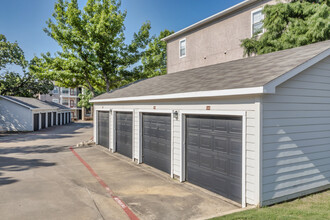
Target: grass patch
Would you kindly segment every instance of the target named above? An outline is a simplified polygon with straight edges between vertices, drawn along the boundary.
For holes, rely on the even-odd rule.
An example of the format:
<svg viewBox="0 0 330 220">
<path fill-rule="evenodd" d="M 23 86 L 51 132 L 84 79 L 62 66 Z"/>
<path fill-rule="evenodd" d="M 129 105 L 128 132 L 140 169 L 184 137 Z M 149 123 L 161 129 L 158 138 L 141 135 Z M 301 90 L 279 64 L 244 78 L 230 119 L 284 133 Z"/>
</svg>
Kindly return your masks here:
<svg viewBox="0 0 330 220">
<path fill-rule="evenodd" d="M 280 219 L 295 219 L 293 220 L 300 219 L 316 220 L 321 219 L 330 219 L 330 190 L 328 190 L 323 192 L 311 195 L 288 202 L 283 203 L 264 208 L 254 209 L 249 210 L 220 217 L 214 218 L 212 220 L 233 220 L 231 219 L 240 220 L 257 220 Z"/>
</svg>

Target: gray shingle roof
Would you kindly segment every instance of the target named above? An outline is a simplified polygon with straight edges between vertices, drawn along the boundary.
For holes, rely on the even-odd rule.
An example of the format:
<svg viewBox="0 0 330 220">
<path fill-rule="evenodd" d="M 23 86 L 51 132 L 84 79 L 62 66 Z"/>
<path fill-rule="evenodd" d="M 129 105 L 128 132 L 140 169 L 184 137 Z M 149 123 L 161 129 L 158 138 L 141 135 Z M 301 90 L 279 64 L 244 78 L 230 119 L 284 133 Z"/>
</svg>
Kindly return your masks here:
<svg viewBox="0 0 330 220">
<path fill-rule="evenodd" d="M 71 109 L 61 104 L 48 101 L 43 101 L 46 103 L 53 106 L 58 108 L 60 109 L 67 110 Z"/>
<path fill-rule="evenodd" d="M 44 109 L 48 109 L 57 108 L 53 106 L 48 104 L 48 103 L 42 101 L 35 98 L 20 97 L 16 96 L 3 96 L 10 100 L 12 100 L 27 106 L 33 109 L 41 108 Z"/>
<path fill-rule="evenodd" d="M 71 108 L 68 108 L 60 104 L 54 103 L 52 102 L 42 101 L 35 98 L 31 98 L 14 96 L 0 96 L 18 103 L 19 103 L 28 107 L 32 109 L 67 109 L 69 110 Z"/>
<path fill-rule="evenodd" d="M 257 56 L 198 68 L 169 74 L 140 81 L 114 91 L 97 96 L 92 100 L 146 96 L 171 94 L 193 92 L 245 88 L 258 87 L 263 86 L 273 80 L 293 69 L 297 67 L 330 48 L 330 40 L 321 42 L 300 47 Z"/>
</svg>

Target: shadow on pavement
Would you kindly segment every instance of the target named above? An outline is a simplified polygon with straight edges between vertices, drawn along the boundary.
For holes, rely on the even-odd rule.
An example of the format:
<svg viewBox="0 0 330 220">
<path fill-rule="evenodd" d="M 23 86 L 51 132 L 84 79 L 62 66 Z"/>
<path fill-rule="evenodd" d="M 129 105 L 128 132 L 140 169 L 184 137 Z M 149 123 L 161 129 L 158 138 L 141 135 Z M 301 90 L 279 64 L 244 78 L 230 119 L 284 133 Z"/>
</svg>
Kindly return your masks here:
<svg viewBox="0 0 330 220">
<path fill-rule="evenodd" d="M 11 143 L 25 141 L 30 141 L 44 139 L 56 139 L 71 138 L 75 135 L 83 132 L 79 132 L 76 130 L 83 128 L 89 128 L 93 127 L 93 124 L 89 122 L 80 122 L 78 123 L 72 123 L 65 125 L 59 126 L 55 126 L 40 130 L 41 131 L 32 132 L 28 132 L 8 133 L 4 133 L 0 134 L 0 145 L 4 145 L 6 143 Z"/>
<path fill-rule="evenodd" d="M 4 171 L 15 172 L 23 171 L 35 168 L 43 167 L 47 167 L 56 165 L 56 163 L 50 162 L 45 162 L 44 160 L 40 159 L 26 159 L 11 157 L 6 157 L 0 156 L 0 171 Z M 0 177 L 0 183 L 0 187 L 4 185 L 12 184 L 13 183 L 18 182 L 18 180 L 11 177 Z M 4 174 L 0 173 L 0 176 Z"/>
<path fill-rule="evenodd" d="M 37 146 L 32 146 L 16 147 L 4 148 L 0 148 L 0 155 L 10 154 L 15 153 L 26 154 L 45 153 L 56 153 L 65 151 L 69 151 L 69 146 L 60 146 L 44 145 L 41 145 Z"/>
</svg>

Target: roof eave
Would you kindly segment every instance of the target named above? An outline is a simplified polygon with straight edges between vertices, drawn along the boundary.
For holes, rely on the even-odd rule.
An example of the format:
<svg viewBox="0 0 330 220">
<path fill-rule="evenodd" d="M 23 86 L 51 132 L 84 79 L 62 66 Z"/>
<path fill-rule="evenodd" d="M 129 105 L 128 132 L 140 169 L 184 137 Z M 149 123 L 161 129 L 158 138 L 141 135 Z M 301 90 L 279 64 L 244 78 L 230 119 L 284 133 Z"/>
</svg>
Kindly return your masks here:
<svg viewBox="0 0 330 220">
<path fill-rule="evenodd" d="M 196 23 L 191 25 L 172 34 L 160 40 L 164 41 L 167 41 L 176 37 L 191 30 L 199 27 L 207 23 L 224 16 L 232 12 L 241 8 L 254 2 L 259 1 L 257 0 L 246 0 L 233 6 L 218 13 L 211 16 Z"/>
<path fill-rule="evenodd" d="M 260 94 L 264 93 L 264 89 L 262 85 L 261 87 L 241 88 L 236 89 L 218 90 L 205 91 L 201 91 L 182 93 L 167 94 L 161 95 L 140 96 L 136 97 L 128 97 L 116 98 L 102 99 L 90 100 L 91 103 L 113 102 L 137 101 L 158 100 L 178 99 L 191 98 L 198 98 L 219 97 L 229 96 L 240 95 L 245 95 Z"/>
<path fill-rule="evenodd" d="M 22 106 L 31 110 L 35 109 L 29 106 L 19 102 L 12 99 L 8 98 L 5 96 L 0 95 L 0 97 L 6 100 L 14 103 Z"/>
</svg>

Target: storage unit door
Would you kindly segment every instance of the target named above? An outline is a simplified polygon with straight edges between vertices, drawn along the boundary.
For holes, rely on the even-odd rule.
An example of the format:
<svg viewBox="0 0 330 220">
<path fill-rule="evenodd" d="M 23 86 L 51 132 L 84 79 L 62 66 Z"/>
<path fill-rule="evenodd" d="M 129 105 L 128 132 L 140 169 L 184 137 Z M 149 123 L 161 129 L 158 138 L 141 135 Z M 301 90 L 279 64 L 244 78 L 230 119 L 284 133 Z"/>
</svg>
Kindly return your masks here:
<svg viewBox="0 0 330 220">
<path fill-rule="evenodd" d="M 58 114 L 58 118 L 57 116 L 58 121 L 58 125 L 62 124 L 61 123 L 61 116 L 60 118 L 61 114 L 59 112 Z"/>
<path fill-rule="evenodd" d="M 109 148 L 109 112 L 101 111 L 99 111 L 98 114 L 98 144 L 107 148 Z"/>
<path fill-rule="evenodd" d="M 40 130 L 39 129 L 39 114 L 34 114 L 33 121 L 34 119 L 34 131 Z"/>
<path fill-rule="evenodd" d="M 63 112 L 62 115 L 62 125 L 65 124 L 65 116 Z"/>
<path fill-rule="evenodd" d="M 132 113 L 130 112 L 117 112 L 116 115 L 116 150 L 117 152 L 130 158 L 132 158 L 132 127 L 133 129 L 132 120 Z"/>
<path fill-rule="evenodd" d="M 57 125 L 56 124 L 56 114 L 57 116 L 56 112 L 53 112 L 53 126 Z"/>
<path fill-rule="evenodd" d="M 51 127 L 52 125 L 52 121 L 51 118 L 52 120 L 51 115 L 52 115 L 50 111 L 48 114 L 48 127 Z"/>
<path fill-rule="evenodd" d="M 158 169 L 171 174 L 171 114 L 142 114 L 142 142 L 143 158 L 143 162 Z"/>
<path fill-rule="evenodd" d="M 42 129 L 46 128 L 46 113 L 41 113 L 41 127 Z"/>
<path fill-rule="evenodd" d="M 186 115 L 186 180 L 223 196 L 237 202 L 241 203 L 242 195 L 242 122 L 241 117 L 211 116 L 200 116 Z"/>
</svg>

